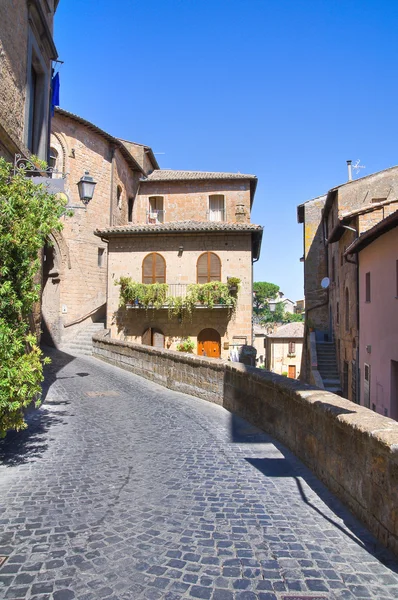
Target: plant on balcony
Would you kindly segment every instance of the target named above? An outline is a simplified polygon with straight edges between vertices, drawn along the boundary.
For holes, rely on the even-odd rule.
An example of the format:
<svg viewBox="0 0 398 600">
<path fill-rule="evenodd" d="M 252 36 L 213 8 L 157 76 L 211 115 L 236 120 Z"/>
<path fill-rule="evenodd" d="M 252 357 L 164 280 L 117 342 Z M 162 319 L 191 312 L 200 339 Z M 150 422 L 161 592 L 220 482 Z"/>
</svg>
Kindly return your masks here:
<svg viewBox="0 0 398 600">
<path fill-rule="evenodd" d="M 229 288 L 228 284 L 216 281 L 203 284 L 190 284 L 188 287 L 188 291 L 187 295 L 189 299 L 194 305 L 199 303 L 209 308 L 213 308 L 216 305 L 225 305 L 231 309 L 235 308 L 237 299 L 235 294 L 232 294 Z"/>
<path fill-rule="evenodd" d="M 177 350 L 181 352 L 192 353 L 193 353 L 195 347 L 195 343 L 193 341 L 190 337 L 185 337 L 181 339 L 181 340 L 177 345 Z"/>
<path fill-rule="evenodd" d="M 241 281 L 240 278 L 236 277 L 228 277 L 227 279 L 227 283 L 230 293 L 235 294 L 237 294 L 240 288 Z"/>
<path fill-rule="evenodd" d="M 124 306 L 129 304 L 133 305 L 137 304 L 146 308 L 154 308 L 158 309 L 165 305 L 168 291 L 168 285 L 159 283 L 149 284 L 138 283 L 132 280 L 131 277 L 121 277 L 117 282 L 116 280 L 115 285 L 120 285 L 120 306 Z"/>
</svg>

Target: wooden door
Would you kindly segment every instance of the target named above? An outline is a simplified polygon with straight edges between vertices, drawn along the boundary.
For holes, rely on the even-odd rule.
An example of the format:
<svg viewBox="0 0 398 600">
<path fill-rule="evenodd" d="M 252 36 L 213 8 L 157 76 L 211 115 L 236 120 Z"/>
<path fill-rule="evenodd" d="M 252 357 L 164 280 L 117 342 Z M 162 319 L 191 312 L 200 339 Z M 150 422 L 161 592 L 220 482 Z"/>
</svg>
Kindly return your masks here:
<svg viewBox="0 0 398 600">
<path fill-rule="evenodd" d="M 160 348 L 164 348 L 164 334 L 160 330 L 152 328 L 148 328 L 142 336 L 142 344 L 156 347 Z"/>
<path fill-rule="evenodd" d="M 296 366 L 294 365 L 288 365 L 288 377 L 291 378 L 296 378 Z"/>
<path fill-rule="evenodd" d="M 220 358 L 221 354 L 221 339 L 219 334 L 216 330 L 208 328 L 201 331 L 198 336 L 198 342 L 197 346 L 198 350 L 198 355 L 216 358 Z"/>
</svg>

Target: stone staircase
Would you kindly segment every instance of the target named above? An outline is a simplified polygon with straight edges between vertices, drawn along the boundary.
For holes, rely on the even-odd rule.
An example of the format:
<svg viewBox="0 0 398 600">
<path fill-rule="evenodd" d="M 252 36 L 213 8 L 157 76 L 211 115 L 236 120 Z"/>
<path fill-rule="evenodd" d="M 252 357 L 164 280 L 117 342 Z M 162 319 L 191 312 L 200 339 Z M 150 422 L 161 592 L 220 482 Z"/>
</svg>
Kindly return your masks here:
<svg viewBox="0 0 398 600">
<path fill-rule="evenodd" d="M 104 322 L 94 322 L 96 323 L 91 323 L 86 327 L 78 332 L 75 337 L 67 341 L 60 346 L 61 350 L 66 352 L 70 351 L 74 355 L 92 355 L 92 336 L 97 333 L 104 330 L 105 326 Z"/>
<path fill-rule="evenodd" d="M 342 391 L 336 357 L 336 351 L 334 342 L 317 342 L 316 345 L 317 354 L 318 370 L 321 376 L 325 389 L 333 393 L 341 395 Z"/>
</svg>

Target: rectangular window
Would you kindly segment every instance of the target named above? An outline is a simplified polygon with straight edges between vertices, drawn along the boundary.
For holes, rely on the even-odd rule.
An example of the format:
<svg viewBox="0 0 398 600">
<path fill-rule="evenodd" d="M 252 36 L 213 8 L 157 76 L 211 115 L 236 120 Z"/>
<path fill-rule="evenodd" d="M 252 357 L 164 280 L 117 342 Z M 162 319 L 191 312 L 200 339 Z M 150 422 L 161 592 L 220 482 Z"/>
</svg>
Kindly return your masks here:
<svg viewBox="0 0 398 600">
<path fill-rule="evenodd" d="M 288 352 L 290 355 L 295 354 L 295 342 L 289 342 L 288 347 Z"/>
<path fill-rule="evenodd" d="M 148 223 L 152 223 L 156 224 L 164 222 L 164 204 L 162 196 L 153 196 L 149 198 Z"/>
<path fill-rule="evenodd" d="M 105 249 L 103 248 L 98 248 L 98 267 L 102 268 L 104 265 Z"/>
<path fill-rule="evenodd" d="M 49 99 L 49 77 L 48 66 L 45 61 L 32 31 L 30 31 L 29 35 L 26 100 L 25 111 L 25 132 L 24 134 L 26 147 L 34 154 L 45 160 L 48 160 L 47 151 L 48 141 L 47 131 L 48 133 Z"/>
<path fill-rule="evenodd" d="M 225 220 L 225 204 L 224 195 L 217 194 L 209 196 L 209 221 L 215 221 L 219 222 Z"/>
<path fill-rule="evenodd" d="M 365 294 L 366 302 L 371 302 L 371 283 L 370 272 L 367 272 L 365 276 Z"/>
</svg>

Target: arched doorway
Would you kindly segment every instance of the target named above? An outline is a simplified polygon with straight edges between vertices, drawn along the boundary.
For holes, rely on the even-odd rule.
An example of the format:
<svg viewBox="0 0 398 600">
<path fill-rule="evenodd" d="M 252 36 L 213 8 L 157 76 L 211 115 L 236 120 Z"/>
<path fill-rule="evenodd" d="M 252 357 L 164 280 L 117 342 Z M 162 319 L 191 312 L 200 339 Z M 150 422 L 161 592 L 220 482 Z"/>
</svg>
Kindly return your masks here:
<svg viewBox="0 0 398 600">
<path fill-rule="evenodd" d="M 198 336 L 197 341 L 198 355 L 216 358 L 220 358 L 221 354 L 221 340 L 220 335 L 215 329 L 208 328 L 201 331 Z"/>
<path fill-rule="evenodd" d="M 43 279 L 42 302 L 42 341 L 46 344 L 52 346 L 56 346 L 60 343 L 61 339 L 60 304 L 60 258 L 57 244 L 47 241 L 44 247 L 43 256 Z"/>
<path fill-rule="evenodd" d="M 159 329 L 153 328 L 149 328 L 142 334 L 142 344 L 156 347 L 160 348 L 164 348 L 165 342 L 164 335 Z"/>
</svg>

